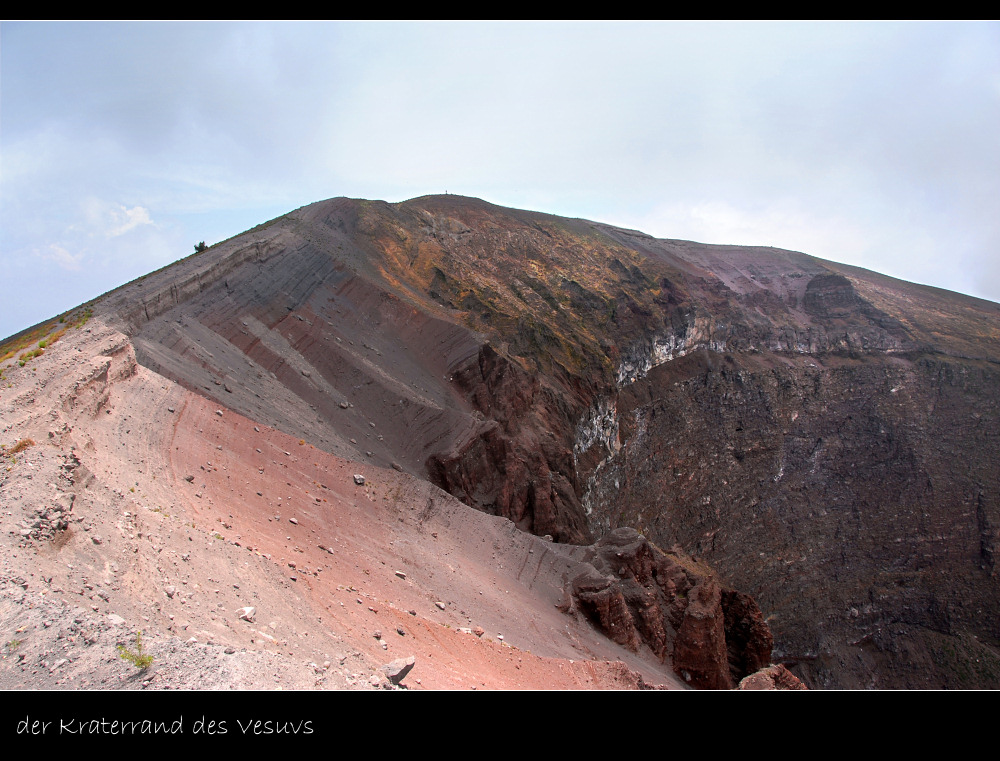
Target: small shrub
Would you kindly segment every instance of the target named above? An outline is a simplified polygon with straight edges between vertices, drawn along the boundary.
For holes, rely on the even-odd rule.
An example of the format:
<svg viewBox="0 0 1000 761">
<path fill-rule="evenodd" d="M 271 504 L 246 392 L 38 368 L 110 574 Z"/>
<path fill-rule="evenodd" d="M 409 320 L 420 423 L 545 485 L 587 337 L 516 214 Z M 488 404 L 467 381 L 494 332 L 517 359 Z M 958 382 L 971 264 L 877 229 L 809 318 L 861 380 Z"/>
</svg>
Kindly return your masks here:
<svg viewBox="0 0 1000 761">
<path fill-rule="evenodd" d="M 145 652 L 141 637 L 141 631 L 137 631 L 135 649 L 133 650 L 123 645 L 118 645 L 119 657 L 131 663 L 142 671 L 147 668 L 153 663 L 153 657 Z"/>
<path fill-rule="evenodd" d="M 14 455 L 19 453 L 36 444 L 31 438 L 25 438 L 20 440 L 9 450 L 5 452 L 5 454 Z"/>
</svg>

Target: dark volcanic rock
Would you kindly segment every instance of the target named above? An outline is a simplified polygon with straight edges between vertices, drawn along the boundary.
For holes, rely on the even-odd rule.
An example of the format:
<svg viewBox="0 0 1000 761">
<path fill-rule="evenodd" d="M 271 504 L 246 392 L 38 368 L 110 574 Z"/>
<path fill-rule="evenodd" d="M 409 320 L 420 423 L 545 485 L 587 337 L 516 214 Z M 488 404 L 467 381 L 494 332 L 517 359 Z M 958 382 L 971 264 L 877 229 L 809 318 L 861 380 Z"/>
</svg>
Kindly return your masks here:
<svg viewBox="0 0 1000 761">
<path fill-rule="evenodd" d="M 640 641 L 632 615 L 620 585 L 614 577 L 605 576 L 592 567 L 573 579 L 573 593 L 581 610 L 612 640 L 634 651 L 638 650 Z"/>
<path fill-rule="evenodd" d="M 730 674 L 739 675 L 751 674 L 770 664 L 773 645 L 773 637 L 756 602 L 748 595 L 732 589 L 724 589 L 721 596 L 721 603 L 725 618 L 725 627 Z"/>
<path fill-rule="evenodd" d="M 733 685 L 729 672 L 727 641 L 725 636 L 724 615 L 721 604 L 721 592 L 715 579 L 707 578 L 701 580 L 690 591 L 685 615 L 678 633 L 673 655 L 674 668 L 685 680 L 696 686 L 711 689 L 730 689 Z"/>
<path fill-rule="evenodd" d="M 849 317 L 860 313 L 865 305 L 855 290 L 850 280 L 841 274 L 816 275 L 808 283 L 803 301 L 803 307 L 808 314 L 824 318 L 837 317 Z"/>
<path fill-rule="evenodd" d="M 455 372 L 454 381 L 483 417 L 489 416 L 494 422 L 485 426 L 476 440 L 460 449 L 431 455 L 426 464 L 430 480 L 469 504 L 488 512 L 508 518 L 523 530 L 540 535 L 552 535 L 557 541 L 575 544 L 589 543 L 592 539 L 581 509 L 572 459 L 572 441 L 564 396 L 536 374 L 528 373 L 518 364 L 498 355 L 488 344 L 479 351 L 478 360 Z"/>
<path fill-rule="evenodd" d="M 693 686 L 710 689 L 730 689 L 746 675 L 770 664 L 771 634 L 752 598 L 734 590 L 722 587 L 714 577 L 689 558 L 657 549 L 633 529 L 621 528 L 610 533 L 588 550 L 586 570 L 573 580 L 572 593 L 580 609 L 613 640 L 634 650 L 643 644 L 661 659 L 670 658 L 675 671 Z"/>
<path fill-rule="evenodd" d="M 622 446 L 602 467 L 586 500 L 596 534 L 619 525 L 639 525 L 663 546 L 678 545 L 705 558 L 726 578 L 739 579 L 771 618 L 777 656 L 813 685 L 871 687 L 868 667 L 851 654 L 865 641 L 879 663 L 897 663 L 878 685 L 954 684 L 944 672 L 935 672 L 937 634 L 974 633 L 985 642 L 996 642 L 1000 603 L 993 561 L 997 538 L 997 494 L 996 443 L 998 370 L 993 364 L 927 356 L 856 360 L 828 357 L 775 363 L 755 356 L 727 357 L 715 365 L 709 357 L 689 356 L 654 371 L 618 398 Z M 898 662 L 906 653 L 886 651 L 870 637 L 887 628 L 906 632 L 914 644 L 907 651 L 923 653 L 910 668 Z"/>
</svg>

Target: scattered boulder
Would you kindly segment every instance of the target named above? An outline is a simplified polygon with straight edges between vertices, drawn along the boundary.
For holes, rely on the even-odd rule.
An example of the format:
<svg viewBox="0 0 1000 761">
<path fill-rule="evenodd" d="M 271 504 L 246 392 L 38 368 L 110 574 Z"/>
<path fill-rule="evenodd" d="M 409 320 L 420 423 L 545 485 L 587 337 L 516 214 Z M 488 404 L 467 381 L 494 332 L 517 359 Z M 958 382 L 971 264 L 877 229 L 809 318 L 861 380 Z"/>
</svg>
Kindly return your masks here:
<svg viewBox="0 0 1000 761">
<path fill-rule="evenodd" d="M 772 664 L 744 678 L 739 684 L 738 689 L 743 690 L 804 690 L 808 689 L 803 683 L 782 664 Z"/>
<path fill-rule="evenodd" d="M 383 672 L 390 682 L 394 685 L 399 685 L 413 668 L 415 664 L 415 656 L 412 655 L 404 659 L 397 659 L 382 667 Z"/>
<path fill-rule="evenodd" d="M 248 622 L 252 622 L 255 620 L 256 612 L 256 607 L 247 606 L 239 609 L 239 619 L 244 620 Z"/>
<path fill-rule="evenodd" d="M 360 474 L 354 474 L 353 478 L 356 485 L 364 485 L 366 480 L 364 476 Z"/>
</svg>

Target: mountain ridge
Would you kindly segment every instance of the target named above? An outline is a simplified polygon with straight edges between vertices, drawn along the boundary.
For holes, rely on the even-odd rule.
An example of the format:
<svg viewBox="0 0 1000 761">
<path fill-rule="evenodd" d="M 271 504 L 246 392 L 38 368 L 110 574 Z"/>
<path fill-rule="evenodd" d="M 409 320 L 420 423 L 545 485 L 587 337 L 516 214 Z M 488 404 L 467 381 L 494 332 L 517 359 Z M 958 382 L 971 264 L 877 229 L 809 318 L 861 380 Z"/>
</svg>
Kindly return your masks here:
<svg viewBox="0 0 1000 761">
<path fill-rule="evenodd" d="M 336 198 L 310 204 L 124 286 L 94 301 L 94 315 L 130 337 L 138 364 L 251 419 L 271 426 L 338 457 L 404 471 L 524 530 L 583 546 L 631 525 L 658 545 L 703 557 L 727 579 L 743 579 L 773 625 L 776 655 L 810 686 L 960 686 L 941 637 L 979 638 L 982 660 L 995 663 L 999 632 L 982 621 L 983 611 L 1000 612 L 993 559 L 1000 534 L 996 454 L 1000 305 L 775 248 L 714 245 L 662 239 L 600 223 L 502 207 L 448 194 L 394 203 Z M 949 601 L 943 577 L 951 577 L 964 591 Z M 920 513 L 914 528 L 894 534 L 890 529 Z M 998 686 L 994 677 L 982 676 L 963 686 Z"/>
</svg>

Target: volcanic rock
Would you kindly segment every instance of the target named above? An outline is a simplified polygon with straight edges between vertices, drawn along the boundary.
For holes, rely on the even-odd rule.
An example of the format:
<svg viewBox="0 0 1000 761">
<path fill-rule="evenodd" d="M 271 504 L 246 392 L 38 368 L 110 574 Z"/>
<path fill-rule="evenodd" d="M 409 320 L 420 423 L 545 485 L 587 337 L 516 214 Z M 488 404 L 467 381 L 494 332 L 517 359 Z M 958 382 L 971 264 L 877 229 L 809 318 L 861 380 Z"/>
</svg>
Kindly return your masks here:
<svg viewBox="0 0 1000 761">
<path fill-rule="evenodd" d="M 807 689 L 784 665 L 776 664 L 762 669 L 744 678 L 739 684 L 738 689 L 743 690 L 802 690 Z"/>
<path fill-rule="evenodd" d="M 394 685 L 399 685 L 414 667 L 416 658 L 412 655 L 404 659 L 397 659 L 383 666 L 382 670 L 388 680 Z"/>
<path fill-rule="evenodd" d="M 635 651 L 642 642 L 661 659 L 669 657 L 675 671 L 693 686 L 712 689 L 729 689 L 746 675 L 770 664 L 772 637 L 755 602 L 749 596 L 721 586 L 711 573 L 686 556 L 660 551 L 633 529 L 622 528 L 612 531 L 584 553 L 585 568 L 573 581 L 572 593 L 580 609 L 613 640 Z"/>
</svg>

